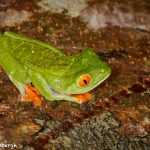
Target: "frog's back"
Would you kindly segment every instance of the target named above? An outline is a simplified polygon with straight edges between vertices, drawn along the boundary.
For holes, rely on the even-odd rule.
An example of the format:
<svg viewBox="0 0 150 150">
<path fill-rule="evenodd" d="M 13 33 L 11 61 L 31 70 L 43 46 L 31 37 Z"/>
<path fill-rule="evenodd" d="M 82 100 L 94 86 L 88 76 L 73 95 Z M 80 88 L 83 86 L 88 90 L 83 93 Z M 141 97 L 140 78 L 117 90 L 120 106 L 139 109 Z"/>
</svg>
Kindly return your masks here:
<svg viewBox="0 0 150 150">
<path fill-rule="evenodd" d="M 35 68 L 41 70 L 45 69 L 46 70 L 53 70 L 58 68 L 58 70 L 61 69 L 57 66 L 64 66 L 66 68 L 70 63 L 68 60 L 66 55 L 58 49 L 50 45 L 37 40 L 20 35 L 10 32 L 5 32 L 4 36 L 2 38 L 0 44 L 1 42 L 4 46 L 2 47 L 5 47 L 3 51 L 4 53 L 4 51 L 9 53 L 19 61 L 26 66 L 33 68 Z"/>
<path fill-rule="evenodd" d="M 57 55 L 64 55 L 64 53 L 60 51 L 60 50 L 55 47 L 54 47 L 51 45 L 40 41 L 29 37 L 11 32 L 5 32 L 3 36 L 3 41 L 6 42 L 7 42 L 9 52 L 10 50 L 9 46 L 10 47 L 13 49 L 11 49 L 12 53 L 15 52 L 17 52 L 18 49 L 19 53 L 22 48 L 22 52 L 24 52 L 23 50 L 27 51 L 27 50 L 24 49 L 27 48 L 28 48 L 28 51 L 31 51 L 34 49 L 34 51 L 37 47 L 37 51 L 40 50 L 40 51 L 43 50 L 47 49 L 52 51 L 53 53 L 57 53 Z"/>
</svg>

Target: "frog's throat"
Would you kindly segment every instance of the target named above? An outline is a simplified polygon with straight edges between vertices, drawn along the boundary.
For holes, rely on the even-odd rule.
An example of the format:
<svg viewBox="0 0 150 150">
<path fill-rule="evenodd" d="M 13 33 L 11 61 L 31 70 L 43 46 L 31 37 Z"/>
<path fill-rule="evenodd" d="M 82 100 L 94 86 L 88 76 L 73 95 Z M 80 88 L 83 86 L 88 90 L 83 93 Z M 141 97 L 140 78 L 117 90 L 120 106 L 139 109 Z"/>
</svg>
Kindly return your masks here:
<svg viewBox="0 0 150 150">
<path fill-rule="evenodd" d="M 49 85 L 48 85 L 51 91 L 54 95 L 57 95 L 62 96 L 60 95 L 65 96 L 63 95 L 70 96 L 70 98 L 72 94 L 67 94 L 63 92 L 58 92 L 55 90 Z"/>
<path fill-rule="evenodd" d="M 88 93 L 76 94 L 67 94 L 62 92 L 58 92 L 53 89 L 50 85 L 48 85 L 52 93 L 57 96 L 61 98 L 63 98 L 67 100 L 69 98 L 70 101 L 74 101 L 81 104 L 82 103 L 83 103 L 92 99 L 92 94 Z"/>
</svg>

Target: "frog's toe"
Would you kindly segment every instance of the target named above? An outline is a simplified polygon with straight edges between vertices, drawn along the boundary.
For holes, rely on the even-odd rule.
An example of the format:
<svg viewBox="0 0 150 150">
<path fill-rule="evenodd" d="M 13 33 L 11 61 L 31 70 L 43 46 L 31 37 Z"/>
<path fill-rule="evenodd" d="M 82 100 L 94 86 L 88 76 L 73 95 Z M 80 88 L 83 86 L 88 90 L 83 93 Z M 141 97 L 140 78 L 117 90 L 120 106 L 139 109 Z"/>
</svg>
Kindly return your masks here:
<svg viewBox="0 0 150 150">
<path fill-rule="evenodd" d="M 42 103 L 42 99 L 38 97 L 36 97 L 33 102 L 34 106 L 41 106 Z"/>
<path fill-rule="evenodd" d="M 32 99 L 27 95 L 23 96 L 22 97 L 22 101 L 28 102 L 32 102 Z"/>
<path fill-rule="evenodd" d="M 77 101 L 77 103 L 81 104 L 91 100 L 93 96 L 92 94 L 88 93 L 83 93 L 85 94 L 80 94 L 76 95 Z"/>
</svg>

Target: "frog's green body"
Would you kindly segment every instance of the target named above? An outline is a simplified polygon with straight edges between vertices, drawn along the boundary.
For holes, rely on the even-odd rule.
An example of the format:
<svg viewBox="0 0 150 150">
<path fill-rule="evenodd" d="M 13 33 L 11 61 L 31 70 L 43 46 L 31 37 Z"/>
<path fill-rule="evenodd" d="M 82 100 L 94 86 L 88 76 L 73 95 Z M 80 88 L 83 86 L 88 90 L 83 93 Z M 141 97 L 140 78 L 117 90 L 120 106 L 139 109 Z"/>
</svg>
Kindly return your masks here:
<svg viewBox="0 0 150 150">
<path fill-rule="evenodd" d="M 99 57 L 95 54 L 93 50 L 87 49 L 81 53 L 74 56 L 68 56 L 66 55 L 58 49 L 48 44 L 41 42 L 37 40 L 13 33 L 9 32 L 5 32 L 3 36 L 0 39 L 0 65 L 8 75 L 12 82 L 17 86 L 23 96 L 25 94 L 24 85 L 30 83 L 31 81 L 41 94 L 49 100 L 63 100 L 63 99 L 71 101 L 76 101 L 76 99 L 69 94 L 77 94 L 84 93 L 92 89 L 99 84 L 109 76 L 111 70 L 108 64 L 99 59 Z M 91 78 L 91 81 L 89 85 L 81 87 L 77 84 L 79 77 L 84 74 L 89 74 Z"/>
</svg>

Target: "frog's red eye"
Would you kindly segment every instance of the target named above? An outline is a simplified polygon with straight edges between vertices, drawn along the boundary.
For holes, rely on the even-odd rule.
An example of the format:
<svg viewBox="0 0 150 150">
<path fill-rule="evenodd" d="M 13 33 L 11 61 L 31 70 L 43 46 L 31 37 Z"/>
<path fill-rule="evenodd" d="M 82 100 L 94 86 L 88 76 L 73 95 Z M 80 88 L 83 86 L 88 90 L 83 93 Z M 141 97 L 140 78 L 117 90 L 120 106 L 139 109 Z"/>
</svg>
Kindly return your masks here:
<svg viewBox="0 0 150 150">
<path fill-rule="evenodd" d="M 91 78 L 89 74 L 83 74 L 85 75 L 81 75 L 79 78 L 78 82 L 79 86 L 83 87 L 89 85 L 90 81 L 91 83 Z"/>
</svg>

